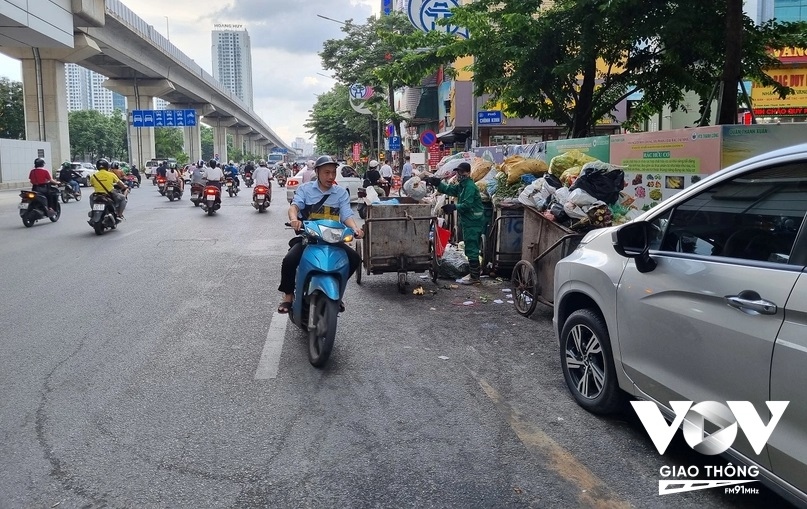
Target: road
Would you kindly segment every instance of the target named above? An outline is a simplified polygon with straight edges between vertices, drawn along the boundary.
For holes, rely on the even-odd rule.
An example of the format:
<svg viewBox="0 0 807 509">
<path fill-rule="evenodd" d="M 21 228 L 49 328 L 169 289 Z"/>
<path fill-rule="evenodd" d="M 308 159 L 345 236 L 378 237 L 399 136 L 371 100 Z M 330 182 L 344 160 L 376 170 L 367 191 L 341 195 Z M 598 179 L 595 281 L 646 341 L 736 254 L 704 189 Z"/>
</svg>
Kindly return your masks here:
<svg viewBox="0 0 807 509">
<path fill-rule="evenodd" d="M 221 213 L 209 218 L 187 200 L 171 203 L 147 184 L 132 192 L 125 220 L 117 230 L 98 237 L 86 223 L 88 191 L 83 202 L 64 205 L 61 220 L 24 228 L 16 212 L 17 192 L 0 192 L 0 462 L 0 508 L 198 507 L 489 507 L 704 508 L 782 506 L 784 502 L 760 486 L 759 495 L 729 495 L 717 489 L 658 496 L 661 465 L 717 464 L 720 460 L 695 454 L 679 437 L 661 458 L 635 416 L 606 419 L 589 414 L 573 403 L 562 382 L 549 310 L 541 307 L 530 320 L 519 316 L 511 305 L 493 302 L 507 295 L 508 281 L 488 280 L 482 288 L 445 288 L 411 275 L 412 286 L 424 282 L 425 296 L 397 293 L 395 274 L 365 276 L 362 286 L 349 284 L 332 360 L 323 371 L 309 366 L 303 334 L 276 312 L 280 263 L 291 233 L 283 227 L 287 205 L 281 190 L 266 215 L 251 208 L 247 189 L 235 198 L 224 197 Z"/>
</svg>

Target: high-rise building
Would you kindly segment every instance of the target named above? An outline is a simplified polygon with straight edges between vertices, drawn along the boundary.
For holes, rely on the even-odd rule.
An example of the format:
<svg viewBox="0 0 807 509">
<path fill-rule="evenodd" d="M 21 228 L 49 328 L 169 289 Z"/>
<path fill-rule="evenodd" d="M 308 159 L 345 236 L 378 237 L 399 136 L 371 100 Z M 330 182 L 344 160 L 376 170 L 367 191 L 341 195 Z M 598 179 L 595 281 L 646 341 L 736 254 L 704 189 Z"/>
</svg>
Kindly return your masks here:
<svg viewBox="0 0 807 509">
<path fill-rule="evenodd" d="M 239 98 L 251 109 L 253 108 L 253 94 L 251 48 L 249 35 L 243 25 L 217 24 L 212 32 L 212 73 L 214 78 Z"/>
<path fill-rule="evenodd" d="M 125 100 L 121 95 L 104 88 L 102 84 L 107 78 L 95 72 L 73 63 L 65 63 L 65 76 L 67 88 L 68 111 L 87 110 L 95 110 L 108 115 L 116 109 L 123 111 L 125 107 Z"/>
</svg>

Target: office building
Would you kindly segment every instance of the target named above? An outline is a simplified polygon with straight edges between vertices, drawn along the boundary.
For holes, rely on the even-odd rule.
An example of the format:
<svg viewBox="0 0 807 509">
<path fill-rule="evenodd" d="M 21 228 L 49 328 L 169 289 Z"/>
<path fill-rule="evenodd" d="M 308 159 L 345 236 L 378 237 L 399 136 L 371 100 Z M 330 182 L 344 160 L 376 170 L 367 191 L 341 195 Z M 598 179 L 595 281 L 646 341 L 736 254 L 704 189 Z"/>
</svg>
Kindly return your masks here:
<svg viewBox="0 0 807 509">
<path fill-rule="evenodd" d="M 97 73 L 82 67 L 74 63 L 65 63 L 65 75 L 67 90 L 68 111 L 89 110 L 96 110 L 106 115 L 110 114 L 116 109 L 125 111 L 125 99 L 121 95 L 104 88 L 102 84 L 107 78 Z"/>
<path fill-rule="evenodd" d="M 249 35 L 243 25 L 217 24 L 212 32 L 212 73 L 214 78 L 241 100 L 251 109 L 253 108 L 253 94 L 251 48 Z"/>
</svg>

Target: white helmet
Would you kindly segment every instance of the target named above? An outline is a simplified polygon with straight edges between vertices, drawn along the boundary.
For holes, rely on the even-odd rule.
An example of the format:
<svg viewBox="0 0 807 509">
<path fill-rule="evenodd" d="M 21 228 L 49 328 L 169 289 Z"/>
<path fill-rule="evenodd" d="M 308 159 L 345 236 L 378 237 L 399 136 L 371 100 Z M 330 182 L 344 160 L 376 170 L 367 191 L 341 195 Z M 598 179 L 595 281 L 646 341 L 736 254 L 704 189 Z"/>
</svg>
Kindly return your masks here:
<svg viewBox="0 0 807 509">
<path fill-rule="evenodd" d="M 371 160 L 368 165 L 369 168 L 374 168 L 378 167 L 379 163 L 377 160 Z"/>
</svg>

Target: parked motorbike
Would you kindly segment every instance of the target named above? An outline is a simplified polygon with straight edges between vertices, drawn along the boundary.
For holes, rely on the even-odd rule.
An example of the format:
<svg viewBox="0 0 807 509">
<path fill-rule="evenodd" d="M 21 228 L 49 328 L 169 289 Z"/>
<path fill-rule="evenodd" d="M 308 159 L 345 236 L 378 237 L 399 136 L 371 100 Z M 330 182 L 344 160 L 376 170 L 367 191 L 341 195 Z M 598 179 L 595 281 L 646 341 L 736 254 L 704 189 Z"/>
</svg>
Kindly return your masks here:
<svg viewBox="0 0 807 509">
<path fill-rule="evenodd" d="M 253 201 L 252 205 L 260 213 L 264 212 L 270 205 L 271 201 L 271 186 L 257 185 L 253 193 Z"/>
<path fill-rule="evenodd" d="M 179 184 L 172 181 L 166 182 L 165 194 L 169 199 L 172 203 L 175 200 L 180 200 L 182 196 L 182 191 L 179 186 Z"/>
<path fill-rule="evenodd" d="M 194 203 L 195 206 L 199 206 L 203 198 L 203 194 L 205 189 L 205 186 L 201 184 L 191 184 L 191 196 L 190 201 Z"/>
<path fill-rule="evenodd" d="M 47 208 L 43 206 L 36 197 L 44 194 L 30 190 L 25 190 L 20 192 L 21 202 L 18 206 L 20 216 L 25 227 L 32 227 L 37 221 L 47 217 L 53 222 L 58 221 L 61 213 L 61 208 L 59 203 L 54 198 L 53 203 L 53 208 L 56 213 L 53 217 L 48 217 Z M 55 195 L 59 193 L 59 189 L 54 186 L 48 186 L 48 192 Z"/>
<path fill-rule="evenodd" d="M 247 172 L 244 176 L 244 182 L 247 188 L 251 188 L 254 183 L 251 172 Z"/>
<path fill-rule="evenodd" d="M 88 214 L 89 218 L 88 223 L 95 231 L 96 235 L 102 235 L 108 229 L 115 229 L 120 221 L 116 212 L 114 200 L 108 194 L 102 193 L 93 193 L 90 198 L 91 211 Z"/>
<path fill-rule="evenodd" d="M 240 189 L 236 186 L 232 177 L 226 177 L 225 181 L 225 185 L 228 193 L 230 197 L 232 197 L 238 193 Z"/>
<path fill-rule="evenodd" d="M 157 184 L 160 195 L 165 196 L 165 191 L 167 179 L 166 178 L 161 176 L 157 176 L 156 179 Z"/>
<path fill-rule="evenodd" d="M 217 186 L 207 186 L 204 188 L 203 199 L 200 204 L 202 208 L 210 217 L 221 207 L 221 192 Z"/>
<path fill-rule="evenodd" d="M 297 271 L 294 298 L 289 316 L 292 322 L 304 331 L 308 332 L 308 355 L 310 363 L 316 367 L 323 367 L 330 356 L 334 343 L 341 300 L 344 294 L 349 274 L 349 261 L 346 251 L 337 245 L 353 241 L 354 231 L 338 222 L 327 220 L 304 221 L 300 235 L 305 246 Z"/>
<path fill-rule="evenodd" d="M 72 186 L 68 183 L 64 183 L 60 194 L 62 203 L 68 203 L 71 198 L 77 201 L 81 201 L 81 193 L 80 186 L 77 193 L 73 190 Z"/>
</svg>

